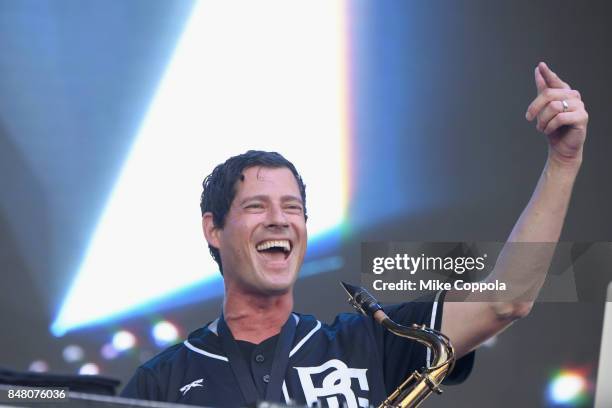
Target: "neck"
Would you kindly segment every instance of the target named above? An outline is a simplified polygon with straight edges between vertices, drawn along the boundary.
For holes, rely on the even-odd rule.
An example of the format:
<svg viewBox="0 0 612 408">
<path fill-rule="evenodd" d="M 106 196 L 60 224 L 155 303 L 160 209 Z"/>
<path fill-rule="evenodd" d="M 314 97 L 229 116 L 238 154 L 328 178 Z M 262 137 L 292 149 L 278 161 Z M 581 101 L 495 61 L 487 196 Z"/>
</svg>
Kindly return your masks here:
<svg viewBox="0 0 612 408">
<path fill-rule="evenodd" d="M 235 340 L 242 340 L 257 344 L 279 333 L 289 316 L 293 308 L 293 295 L 292 290 L 280 295 L 266 295 L 247 293 L 236 288 L 226 286 L 223 309 L 224 318 Z"/>
</svg>

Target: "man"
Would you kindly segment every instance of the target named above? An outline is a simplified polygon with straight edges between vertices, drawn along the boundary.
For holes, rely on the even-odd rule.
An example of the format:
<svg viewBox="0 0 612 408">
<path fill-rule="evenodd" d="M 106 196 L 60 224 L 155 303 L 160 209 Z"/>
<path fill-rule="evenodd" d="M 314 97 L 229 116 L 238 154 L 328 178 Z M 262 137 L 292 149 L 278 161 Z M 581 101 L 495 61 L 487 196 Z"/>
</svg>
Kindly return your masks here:
<svg viewBox="0 0 612 408">
<path fill-rule="evenodd" d="M 367 317 L 350 314 L 340 315 L 330 327 L 310 316 L 293 313 L 293 289 L 306 249 L 307 236 L 305 187 L 295 167 L 278 154 L 251 151 L 220 164 L 205 181 L 201 204 L 204 235 L 223 275 L 225 286 L 223 313 L 219 319 L 192 333 L 184 343 L 171 347 L 140 367 L 124 391 L 123 396 L 210 406 L 240 406 L 262 400 L 355 407 L 379 404 L 411 372 L 429 363 L 425 347 L 389 334 Z M 532 197 L 509 237 L 509 242 L 536 242 L 553 243 L 558 240 L 576 176 L 581 164 L 588 117 L 578 92 L 573 90 L 541 62 L 534 71 L 538 94 L 528 108 L 526 118 L 531 121 L 537 118 L 537 128 L 547 136 L 549 143 L 548 160 Z M 470 373 L 475 347 L 529 313 L 533 301 L 491 299 L 487 302 L 444 302 L 444 294 L 439 294 L 429 303 L 410 303 L 384 308 L 391 318 L 403 324 L 425 324 L 441 330 L 451 339 L 459 359 L 450 379 L 459 382 Z M 508 281 L 537 292 L 550 262 L 551 251 L 535 251 L 526 255 L 504 249 L 490 278 Z"/>
</svg>

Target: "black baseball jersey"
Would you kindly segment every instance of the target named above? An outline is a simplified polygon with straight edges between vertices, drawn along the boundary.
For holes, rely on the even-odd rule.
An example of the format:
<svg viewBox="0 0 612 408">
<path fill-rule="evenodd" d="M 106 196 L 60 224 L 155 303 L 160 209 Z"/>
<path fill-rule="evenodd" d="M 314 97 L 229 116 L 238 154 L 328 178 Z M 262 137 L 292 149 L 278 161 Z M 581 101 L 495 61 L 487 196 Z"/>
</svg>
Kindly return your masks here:
<svg viewBox="0 0 612 408">
<path fill-rule="evenodd" d="M 356 314 L 339 314 L 332 325 L 322 324 L 314 316 L 292 313 L 280 334 L 248 349 L 241 348 L 233 338 L 222 317 L 195 331 L 183 343 L 171 347 L 141 366 L 121 394 L 125 397 L 164 401 L 214 407 L 238 407 L 260 400 L 264 400 L 312 405 L 317 402 L 325 406 L 336 407 L 345 405 L 350 408 L 365 407 L 377 405 L 414 371 L 420 369 L 429 363 L 430 355 L 428 349 L 419 343 L 395 336 L 368 317 Z M 443 294 L 439 294 L 430 302 L 414 302 L 385 307 L 385 311 L 393 321 L 406 325 L 416 323 L 439 329 L 441 324 Z M 445 383 L 461 382 L 470 374 L 474 358 L 473 352 L 458 361 L 453 371 Z"/>
</svg>

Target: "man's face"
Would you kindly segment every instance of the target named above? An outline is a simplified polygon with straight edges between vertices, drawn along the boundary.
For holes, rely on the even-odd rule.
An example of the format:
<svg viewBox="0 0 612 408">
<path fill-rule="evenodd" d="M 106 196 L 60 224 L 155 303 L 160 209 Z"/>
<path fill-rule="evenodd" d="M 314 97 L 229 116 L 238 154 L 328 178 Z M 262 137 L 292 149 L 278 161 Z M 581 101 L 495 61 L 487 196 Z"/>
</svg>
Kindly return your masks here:
<svg viewBox="0 0 612 408">
<path fill-rule="evenodd" d="M 303 204 L 296 179 L 288 168 L 270 168 L 257 166 L 246 169 L 243 173 L 245 179 L 236 183 L 236 194 L 226 218 L 224 228 L 217 231 L 218 243 L 226 284 L 239 285 L 241 289 L 254 293 L 270 295 L 286 293 L 292 288 L 302 263 L 306 248 L 307 235 Z"/>
</svg>

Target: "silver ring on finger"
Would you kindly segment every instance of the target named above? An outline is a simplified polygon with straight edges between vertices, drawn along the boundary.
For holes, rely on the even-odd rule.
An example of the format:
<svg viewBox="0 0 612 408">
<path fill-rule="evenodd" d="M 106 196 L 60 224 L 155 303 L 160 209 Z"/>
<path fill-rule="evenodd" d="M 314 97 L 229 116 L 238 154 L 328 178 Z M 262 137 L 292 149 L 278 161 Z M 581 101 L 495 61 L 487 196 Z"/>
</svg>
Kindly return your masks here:
<svg viewBox="0 0 612 408">
<path fill-rule="evenodd" d="M 561 102 L 563 107 L 563 112 L 567 112 L 569 108 L 569 106 L 566 100 L 562 100 Z"/>
</svg>

